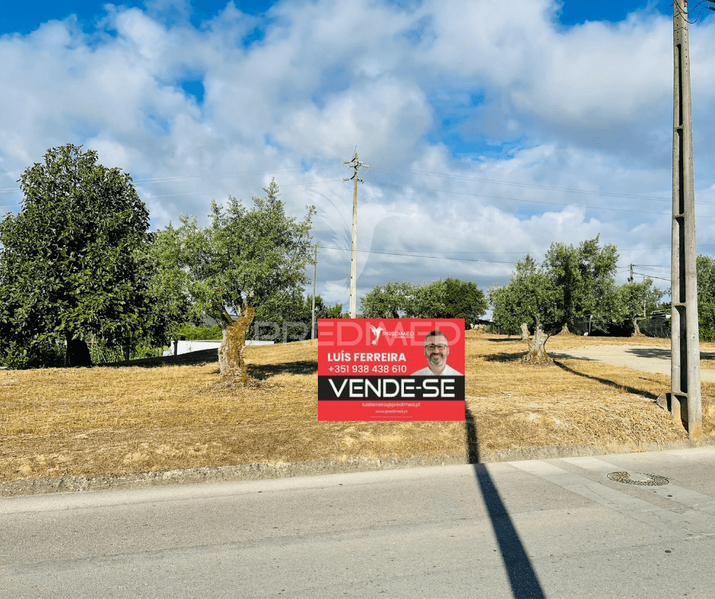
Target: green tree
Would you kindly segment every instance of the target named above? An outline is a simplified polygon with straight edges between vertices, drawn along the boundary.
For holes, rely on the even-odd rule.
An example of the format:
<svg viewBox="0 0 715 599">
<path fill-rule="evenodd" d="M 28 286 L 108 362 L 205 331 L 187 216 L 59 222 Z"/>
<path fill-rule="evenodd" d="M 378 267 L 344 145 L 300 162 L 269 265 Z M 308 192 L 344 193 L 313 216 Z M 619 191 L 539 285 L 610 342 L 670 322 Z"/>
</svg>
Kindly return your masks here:
<svg viewBox="0 0 715 599">
<path fill-rule="evenodd" d="M 162 345 L 181 338 L 191 339 L 186 335 L 186 327 L 196 324 L 200 321 L 201 313 L 197 304 L 192 302 L 190 293 L 191 279 L 187 269 L 183 267 L 180 237 L 180 231 L 170 225 L 165 229 L 149 235 L 151 240 L 146 256 L 152 275 L 149 286 L 150 303 L 152 308 L 152 316 L 148 330 L 148 337 L 153 345 Z"/>
<path fill-rule="evenodd" d="M 86 340 L 93 338 L 115 346 L 132 344 L 144 332 L 149 311 L 147 293 L 150 270 L 145 258 L 148 244 L 149 213 L 136 192 L 129 175 L 116 168 L 107 168 L 98 163 L 97 153 L 70 144 L 48 150 L 43 161 L 25 169 L 19 180 L 23 196 L 21 211 L 16 215 L 8 214 L 0 224 L 0 328 L 0 354 L 6 364 L 15 367 L 49 364 L 59 354 L 58 347 L 65 344 L 70 364 L 86 364 L 89 359 Z"/>
<path fill-rule="evenodd" d="M 711 341 L 715 340 L 715 259 L 709 256 L 699 255 L 696 259 L 697 287 L 698 295 L 698 312 L 700 339 L 703 341 Z"/>
<path fill-rule="evenodd" d="M 448 278 L 421 285 L 417 288 L 414 300 L 411 304 L 408 313 L 411 317 L 422 318 L 461 318 L 465 320 L 465 327 L 470 329 L 486 311 L 488 303 L 485 295 L 474 282 L 465 282 L 458 279 Z"/>
<path fill-rule="evenodd" d="M 660 301 L 665 294 L 662 290 L 654 287 L 652 279 L 646 278 L 641 283 L 629 282 L 619 287 L 619 301 L 618 303 L 622 318 L 628 320 L 633 324 L 634 330 L 634 334 L 641 334 L 637 322 L 637 318 L 658 309 Z"/>
<path fill-rule="evenodd" d="M 489 299 L 493 309 L 493 320 L 498 327 L 510 334 L 517 333 L 523 322 L 535 332 L 527 356 L 527 361 L 541 363 L 549 360 L 545 347 L 547 339 L 564 320 L 565 312 L 560 300 L 563 295 L 545 266 L 538 264 L 528 253 L 524 259 L 516 263 L 514 272 L 508 284 L 502 287 L 496 286 L 489 289 Z"/>
<path fill-rule="evenodd" d="M 189 314 L 207 314 L 225 327 L 232 323 L 235 317 L 243 314 L 247 305 L 257 308 L 256 319 L 279 322 L 291 320 L 304 305 L 303 287 L 307 281 L 306 268 L 312 261 L 310 229 L 314 207 L 308 207 L 306 216 L 301 220 L 286 215 L 284 204 L 279 198 L 279 189 L 275 181 L 271 181 L 263 198 L 253 198 L 254 207 L 248 209 L 238 200 L 230 196 L 225 208 L 212 201 L 209 227 L 200 226 L 195 217 L 180 216 L 180 227 L 170 226 L 156 235 L 166 246 L 165 255 L 172 257 L 166 261 L 170 272 L 166 276 L 177 296 L 182 296 L 191 307 Z"/>
<path fill-rule="evenodd" d="M 337 303 L 333 306 L 327 307 L 326 314 L 324 318 L 334 319 L 346 317 L 343 312 L 343 307 L 342 303 Z"/>
<path fill-rule="evenodd" d="M 384 285 L 378 285 L 361 298 L 361 316 L 365 318 L 465 318 L 465 326 L 470 327 L 484 314 L 488 306 L 484 293 L 472 282 L 464 282 L 457 279 L 448 278 L 418 285 L 407 282 L 389 282 Z"/>
<path fill-rule="evenodd" d="M 591 317 L 593 328 L 603 330 L 617 317 L 619 309 L 619 296 L 615 280 L 615 275 L 617 268 L 618 255 L 616 246 L 611 244 L 600 247 L 599 235 L 592 239 L 584 241 L 577 247 L 560 243 L 553 243 L 546 255 L 544 265 L 559 292 L 559 302 L 563 312 L 563 326 L 567 328 L 569 324 L 573 325 L 577 318 Z"/>
<path fill-rule="evenodd" d="M 508 285 L 489 289 L 495 324 L 511 334 L 523 323 L 533 327 L 534 333 L 526 360 L 537 363 L 549 360 L 544 347 L 550 335 L 560 329 L 565 329 L 578 318 L 591 318 L 594 327 L 603 329 L 620 315 L 619 294 L 614 280 L 618 257 L 616 247 L 611 244 L 600 248 L 598 237 L 582 242 L 578 248 L 560 243 L 552 244 L 541 266 L 529 255 L 517 264 Z"/>
<path fill-rule="evenodd" d="M 413 284 L 408 282 L 389 282 L 384 285 L 377 285 L 360 299 L 361 314 L 362 318 L 400 318 L 410 311 L 418 288 Z"/>
</svg>

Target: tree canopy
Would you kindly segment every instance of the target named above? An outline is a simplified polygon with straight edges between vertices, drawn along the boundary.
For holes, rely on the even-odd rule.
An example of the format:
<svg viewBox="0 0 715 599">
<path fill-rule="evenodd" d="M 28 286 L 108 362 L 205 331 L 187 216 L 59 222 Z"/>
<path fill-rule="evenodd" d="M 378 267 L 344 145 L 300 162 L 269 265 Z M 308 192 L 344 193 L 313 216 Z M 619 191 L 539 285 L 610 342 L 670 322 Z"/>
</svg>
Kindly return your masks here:
<svg viewBox="0 0 715 599">
<path fill-rule="evenodd" d="M 697 285 L 698 297 L 698 311 L 700 339 L 704 341 L 711 341 L 715 340 L 715 259 L 709 256 L 699 255 L 696 259 Z"/>
<path fill-rule="evenodd" d="M 619 289 L 619 299 L 618 306 L 622 319 L 632 321 L 635 332 L 640 333 L 637 322 L 637 317 L 649 314 L 660 307 L 660 301 L 665 294 L 665 292 L 653 286 L 653 281 L 649 277 L 640 282 L 629 282 L 623 285 Z"/>
<path fill-rule="evenodd" d="M 609 244 L 601 247 L 598 236 L 592 239 L 583 241 L 578 247 L 561 243 L 553 243 L 546 255 L 544 265 L 558 293 L 558 303 L 561 311 L 560 318 L 562 324 L 568 325 L 574 323 L 577 318 L 590 317 L 595 328 L 603 329 L 618 316 L 618 294 L 615 279 L 618 257 L 616 245 Z"/>
<path fill-rule="evenodd" d="M 593 329 L 605 330 L 610 323 L 625 318 L 631 305 L 630 298 L 626 309 L 623 303 L 624 298 L 629 298 L 626 292 L 621 293 L 615 283 L 618 256 L 616 246 L 608 244 L 602 247 L 598 237 L 582 242 L 578 247 L 554 242 L 540 265 L 529 255 L 517 263 L 508 285 L 491 287 L 489 294 L 495 325 L 509 334 L 518 332 L 521 322 L 530 325 L 535 332 L 526 361 L 542 362 L 549 359 L 543 347 L 549 336 L 566 326 L 573 325 L 577 319 L 588 318 Z"/>
<path fill-rule="evenodd" d="M 412 306 L 417 290 L 417 286 L 408 282 L 389 282 L 383 285 L 377 285 L 360 299 L 361 315 L 365 318 L 401 318 L 412 311 Z"/>
<path fill-rule="evenodd" d="M 237 199 L 229 197 L 226 208 L 212 201 L 209 227 L 200 226 L 195 217 L 181 216 L 179 227 L 170 226 L 156 233 L 157 258 L 163 265 L 164 284 L 171 287 L 173 297 L 182 299 L 173 312 L 178 319 L 187 314 L 207 314 L 226 328 L 249 305 L 256 308 L 256 319 L 289 320 L 304 306 L 303 287 L 307 283 L 306 268 L 312 261 L 310 230 L 314 207 L 307 207 L 307 213 L 302 220 L 286 215 L 284 204 L 279 198 L 279 187 L 272 180 L 265 190 L 266 197 L 253 198 L 253 207 L 249 210 Z"/>
<path fill-rule="evenodd" d="M 489 289 L 489 300 L 492 306 L 494 323 L 501 329 L 510 334 L 518 332 L 521 324 L 525 323 L 534 329 L 537 324 L 550 331 L 565 320 L 565 311 L 559 299 L 563 296 L 545 266 L 537 264 L 533 257 L 527 254 L 524 258 L 516 263 L 514 272 L 507 286 L 495 286 Z"/>
<path fill-rule="evenodd" d="M 59 343 L 64 342 L 72 362 L 77 363 L 76 350 L 84 346 L 81 362 L 85 362 L 88 355 L 84 341 L 92 337 L 117 345 L 128 343 L 145 327 L 148 313 L 147 292 L 149 275 L 144 257 L 148 243 L 149 214 L 131 182 L 131 177 L 117 168 L 108 168 L 99 164 L 96 152 L 69 144 L 48 150 L 43 161 L 25 169 L 19 180 L 23 196 L 21 211 L 17 215 L 7 214 L 0 225 L 0 352 L 6 364 L 19 367 L 50 363 L 58 354 Z"/>
<path fill-rule="evenodd" d="M 378 285 L 361 298 L 361 315 L 366 318 L 464 318 L 466 327 L 473 325 L 485 312 L 488 305 L 485 295 L 475 283 L 462 281 L 458 279 L 448 278 L 418 285 L 407 282 L 389 282 L 384 285 Z"/>
<path fill-rule="evenodd" d="M 517 263 L 509 283 L 505 286 L 491 288 L 490 295 L 495 324 L 509 333 L 517 332 L 521 323 L 532 325 L 540 324 L 547 333 L 553 333 L 565 325 L 571 325 L 579 318 L 591 318 L 593 328 L 602 329 L 619 316 L 619 295 L 615 280 L 618 256 L 616 246 L 608 244 L 601 248 L 598 237 L 584 241 L 577 247 L 561 243 L 553 243 L 547 253 L 543 262 L 539 264 L 529 255 Z"/>
</svg>

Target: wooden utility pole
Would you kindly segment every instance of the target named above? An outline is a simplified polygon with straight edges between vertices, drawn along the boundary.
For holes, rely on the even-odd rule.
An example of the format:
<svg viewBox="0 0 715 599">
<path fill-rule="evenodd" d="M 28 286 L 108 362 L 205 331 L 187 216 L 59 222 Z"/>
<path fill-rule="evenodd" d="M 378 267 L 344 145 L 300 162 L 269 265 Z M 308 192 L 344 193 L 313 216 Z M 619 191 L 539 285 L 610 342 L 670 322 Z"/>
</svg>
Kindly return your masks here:
<svg viewBox="0 0 715 599">
<path fill-rule="evenodd" d="M 678 401 L 682 420 L 687 423 L 689 438 L 694 441 L 702 437 L 702 422 L 699 333 L 697 295 L 692 127 L 689 44 L 688 39 L 687 0 L 673 0 L 674 60 L 674 101 L 672 215 L 672 250 L 671 285 L 672 306 L 671 337 L 671 405 Z"/>
<path fill-rule="evenodd" d="M 353 176 L 344 181 L 353 180 L 354 182 L 353 213 L 352 226 L 351 272 L 350 279 L 350 318 L 356 318 L 357 294 L 356 284 L 357 274 L 357 196 L 358 182 L 364 182 L 358 176 L 358 171 L 360 167 L 370 168 L 366 164 L 359 162 L 357 150 L 355 152 L 353 160 L 342 162 L 354 170 Z"/>
<path fill-rule="evenodd" d="M 311 340 L 315 339 L 316 330 L 315 325 L 315 307 L 316 287 L 317 259 L 318 245 L 316 242 L 314 250 L 314 266 L 313 277 L 312 300 L 312 308 L 311 312 L 312 316 L 311 325 Z"/>
</svg>

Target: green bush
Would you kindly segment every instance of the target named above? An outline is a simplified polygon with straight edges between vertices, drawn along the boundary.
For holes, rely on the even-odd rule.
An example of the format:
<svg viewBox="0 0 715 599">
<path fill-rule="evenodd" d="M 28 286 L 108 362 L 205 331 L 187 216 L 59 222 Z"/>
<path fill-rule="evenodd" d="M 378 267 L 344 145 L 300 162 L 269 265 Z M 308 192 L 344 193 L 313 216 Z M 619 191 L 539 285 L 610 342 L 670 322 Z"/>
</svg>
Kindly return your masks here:
<svg viewBox="0 0 715 599">
<path fill-rule="evenodd" d="M 45 368 L 62 366 L 64 362 L 64 353 L 65 349 L 63 345 L 54 342 L 46 341 L 36 341 L 34 340 L 21 347 L 17 342 L 10 342 L 3 350 L 2 364 L 8 368 L 15 369 Z"/>
<path fill-rule="evenodd" d="M 188 324 L 184 324 L 179 327 L 177 333 L 179 339 L 192 341 L 201 340 L 221 340 L 223 335 L 222 329 L 218 324 L 211 327 L 200 326 L 196 326 Z"/>
</svg>

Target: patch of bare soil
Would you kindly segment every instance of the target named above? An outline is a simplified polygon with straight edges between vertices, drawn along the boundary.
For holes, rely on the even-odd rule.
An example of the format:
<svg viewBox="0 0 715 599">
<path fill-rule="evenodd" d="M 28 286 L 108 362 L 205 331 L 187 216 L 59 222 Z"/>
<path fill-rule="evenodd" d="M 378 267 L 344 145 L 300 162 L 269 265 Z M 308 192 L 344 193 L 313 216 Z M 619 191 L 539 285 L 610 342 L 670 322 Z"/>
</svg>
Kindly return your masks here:
<svg viewBox="0 0 715 599">
<path fill-rule="evenodd" d="M 317 346 L 313 341 L 246 348 L 251 383 L 246 387 L 220 385 L 217 359 L 213 354 L 201 357 L 207 363 L 155 366 L 157 362 L 125 366 L 0 372 L 0 481 L 53 477 L 144 472 L 249 464 L 276 465 L 328 460 L 347 462 L 356 459 L 400 460 L 444 457 L 488 461 L 501 450 L 582 445 L 604 450 L 645 449 L 687 439 L 687 434 L 671 415 L 654 405 L 657 395 L 668 390 L 670 378 L 582 360 L 557 360 L 553 366 L 535 367 L 519 363 L 527 345 L 515 338 L 468 332 L 466 346 L 467 422 L 319 422 L 317 418 Z M 664 341 L 645 338 L 611 339 L 561 335 L 550 338 L 546 351 L 594 344 L 617 343 L 662 346 Z M 703 384 L 704 433 L 715 434 L 715 385 Z"/>
</svg>

